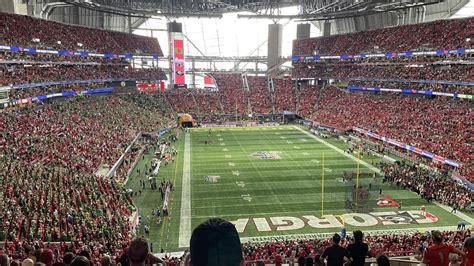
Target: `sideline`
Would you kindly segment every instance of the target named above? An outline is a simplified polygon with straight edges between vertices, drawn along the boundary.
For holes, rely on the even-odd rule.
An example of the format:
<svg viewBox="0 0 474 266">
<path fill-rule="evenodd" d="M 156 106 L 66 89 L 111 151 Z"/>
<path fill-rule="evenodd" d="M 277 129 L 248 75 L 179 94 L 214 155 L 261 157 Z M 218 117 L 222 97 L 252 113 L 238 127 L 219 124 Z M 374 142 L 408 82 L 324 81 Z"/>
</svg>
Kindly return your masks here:
<svg viewBox="0 0 474 266">
<path fill-rule="evenodd" d="M 164 248 L 166 250 L 168 246 L 171 230 L 171 221 L 173 218 L 173 216 L 169 214 L 168 219 L 163 219 L 163 226 L 161 232 L 159 247 L 163 249 L 163 236 L 164 230 L 167 224 L 168 228 L 167 229 L 166 240 Z M 176 157 L 174 176 L 172 184 L 176 184 L 179 162 L 179 154 L 177 154 Z M 172 214 L 173 212 L 173 208 L 175 204 L 173 204 L 174 198 L 174 193 L 172 193 L 169 205 L 170 206 L 169 213 Z"/>
<path fill-rule="evenodd" d="M 433 202 L 434 204 L 450 213 L 451 215 L 455 215 L 456 216 L 462 220 L 466 221 L 469 224 L 474 225 L 474 219 L 465 214 L 458 210 L 457 209 L 456 213 L 451 213 L 452 207 L 447 206 L 437 202 Z"/>
<path fill-rule="evenodd" d="M 322 139 L 321 139 L 314 135 L 296 126 L 293 126 L 293 128 L 298 130 L 303 133 L 313 138 L 327 146 L 336 151 L 342 155 L 343 155 L 354 160 L 354 161 L 358 162 L 363 165 L 375 172 L 379 174 L 381 174 L 381 173 L 380 169 L 379 169 L 360 159 L 359 159 L 352 155 L 345 152 L 339 148 L 329 143 Z"/>
<path fill-rule="evenodd" d="M 190 134 L 186 132 L 185 137 L 184 155 L 183 166 L 182 190 L 181 199 L 180 223 L 179 232 L 179 239 L 178 246 L 181 248 L 189 246 L 189 240 L 191 236 L 191 204 L 190 169 L 190 157 L 191 151 L 190 138 Z"/>
</svg>

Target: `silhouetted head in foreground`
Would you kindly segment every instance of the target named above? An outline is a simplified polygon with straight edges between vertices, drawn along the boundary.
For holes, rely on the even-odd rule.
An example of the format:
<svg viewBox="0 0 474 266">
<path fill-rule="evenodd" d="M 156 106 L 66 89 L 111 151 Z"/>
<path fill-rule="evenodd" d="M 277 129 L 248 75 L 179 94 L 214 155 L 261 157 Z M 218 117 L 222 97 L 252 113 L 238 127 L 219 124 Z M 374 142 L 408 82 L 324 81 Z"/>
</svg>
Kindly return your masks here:
<svg viewBox="0 0 474 266">
<path fill-rule="evenodd" d="M 213 218 L 197 226 L 193 232 L 190 241 L 190 245 L 191 261 L 188 265 L 197 266 L 235 266 L 244 265 L 242 250 L 239 236 L 234 224 L 219 218 Z"/>
</svg>

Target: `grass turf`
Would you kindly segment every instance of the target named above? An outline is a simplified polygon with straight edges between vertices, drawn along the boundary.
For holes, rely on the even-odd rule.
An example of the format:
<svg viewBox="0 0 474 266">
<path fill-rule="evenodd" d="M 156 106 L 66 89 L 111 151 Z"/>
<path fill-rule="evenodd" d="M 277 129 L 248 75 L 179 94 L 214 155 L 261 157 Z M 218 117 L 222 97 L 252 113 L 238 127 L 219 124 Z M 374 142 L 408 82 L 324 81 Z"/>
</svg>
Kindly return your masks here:
<svg viewBox="0 0 474 266">
<path fill-rule="evenodd" d="M 207 128 L 191 129 L 191 224 L 192 228 L 211 217 L 220 217 L 232 221 L 249 218 L 265 218 L 281 216 L 301 217 L 305 215 L 340 215 L 348 212 L 344 205 L 346 186 L 341 180 L 343 171 L 356 171 L 357 167 L 356 161 L 341 154 L 291 126 L 276 126 L 272 127 L 238 128 L 213 128 L 209 137 Z M 143 223 L 151 223 L 151 232 L 148 237 L 154 244 L 154 251 L 158 252 L 162 248 L 167 251 L 178 250 L 183 162 L 184 134 L 181 134 L 180 139 L 175 145 L 179 151 L 178 158 L 172 163 L 160 170 L 159 179 L 165 178 L 174 180 L 176 190 L 172 193 L 171 214 L 161 226 L 157 226 L 150 214 L 152 208 L 156 208 L 160 202 L 159 193 L 147 189 L 133 201 L 139 207 Z M 386 226 L 380 224 L 375 226 L 358 228 L 364 230 L 405 229 L 432 226 L 438 227 L 455 225 L 459 218 L 433 204 L 429 204 L 414 193 L 389 185 L 381 184 L 384 196 L 389 195 L 398 201 L 403 201 L 403 210 L 417 210 L 425 204 L 427 211 L 439 217 L 439 221 L 428 225 L 415 224 Z M 288 231 L 259 232 L 251 221 L 240 236 L 247 237 L 333 232 L 338 232 L 335 228 L 317 229 L 306 226 L 300 229 Z M 142 169 L 151 159 L 151 152 L 137 165 L 127 186 L 136 190 L 143 174 L 138 174 L 137 169 Z M 252 154 L 263 151 L 278 151 L 281 159 L 276 160 L 255 158 Z M 349 145 L 336 139 L 328 139 L 327 142 L 343 150 Z M 324 207 L 322 207 L 322 174 L 323 154 L 324 158 Z M 361 185 L 373 182 L 371 175 L 365 175 L 360 178 Z M 397 211 L 396 207 L 375 207 L 374 211 Z M 205 176 L 220 176 L 216 183 L 205 181 Z M 378 162 L 376 157 L 366 156 L 362 160 L 372 163 Z M 370 169 L 360 164 L 360 171 L 370 173 Z M 348 230 L 354 230 L 354 226 L 345 225 Z"/>
</svg>

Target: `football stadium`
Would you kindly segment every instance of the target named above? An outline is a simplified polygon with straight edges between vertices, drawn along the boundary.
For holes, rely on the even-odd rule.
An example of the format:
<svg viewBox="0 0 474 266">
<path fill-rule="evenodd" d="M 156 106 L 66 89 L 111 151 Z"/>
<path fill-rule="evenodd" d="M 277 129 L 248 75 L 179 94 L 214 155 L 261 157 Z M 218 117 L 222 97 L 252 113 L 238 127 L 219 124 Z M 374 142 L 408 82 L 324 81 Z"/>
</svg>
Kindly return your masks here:
<svg viewBox="0 0 474 266">
<path fill-rule="evenodd" d="M 21 265 L 86 265 L 256 266 L 267 265 L 330 266 L 395 265 L 474 266 L 474 0 L 405 0 L 401 1 L 319 0 L 91 0 L 31 1 L 0 0 L 0 266 Z"/>
</svg>

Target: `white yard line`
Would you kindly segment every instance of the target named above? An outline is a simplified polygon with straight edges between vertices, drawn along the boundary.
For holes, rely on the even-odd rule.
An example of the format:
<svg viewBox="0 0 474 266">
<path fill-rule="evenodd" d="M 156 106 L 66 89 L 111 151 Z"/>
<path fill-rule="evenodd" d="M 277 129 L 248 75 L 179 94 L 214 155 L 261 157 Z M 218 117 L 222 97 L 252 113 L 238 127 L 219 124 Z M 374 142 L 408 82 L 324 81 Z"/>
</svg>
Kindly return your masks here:
<svg viewBox="0 0 474 266">
<path fill-rule="evenodd" d="M 474 225 L 474 219 L 465 214 L 458 210 L 457 209 L 456 213 L 451 213 L 451 214 L 456 216 L 462 220 L 463 220 L 472 225 Z M 452 207 L 447 206 L 436 202 L 434 202 L 437 206 L 447 211 L 447 212 L 451 212 L 452 208 Z"/>
<path fill-rule="evenodd" d="M 296 126 L 292 127 L 296 129 L 307 135 L 320 142 L 341 154 L 356 161 L 370 169 L 375 172 L 379 174 L 381 173 L 380 169 L 379 169 L 360 159 L 359 159 L 352 155 L 345 152 L 339 148 L 312 134 Z"/>
<path fill-rule="evenodd" d="M 190 157 L 191 151 L 190 138 L 189 133 L 186 133 L 185 136 L 184 156 L 183 167 L 182 190 L 181 201 L 180 222 L 179 235 L 179 246 L 180 248 L 189 246 L 189 242 L 191 235 L 191 192 Z"/>
</svg>

